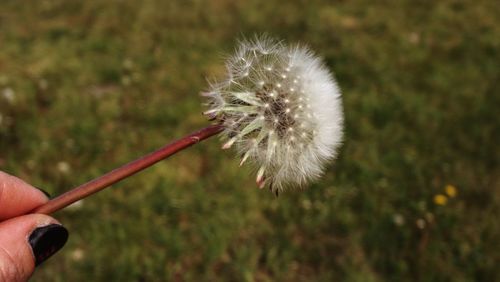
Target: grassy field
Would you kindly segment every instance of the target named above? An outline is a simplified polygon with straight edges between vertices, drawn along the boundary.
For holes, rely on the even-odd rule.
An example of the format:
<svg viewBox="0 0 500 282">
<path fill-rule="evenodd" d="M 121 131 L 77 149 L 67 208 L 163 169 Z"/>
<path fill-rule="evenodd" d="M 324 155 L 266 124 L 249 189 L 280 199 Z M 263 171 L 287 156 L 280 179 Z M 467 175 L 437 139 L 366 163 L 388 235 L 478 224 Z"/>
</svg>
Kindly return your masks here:
<svg viewBox="0 0 500 282">
<path fill-rule="evenodd" d="M 223 54 L 233 51 L 236 38 L 265 32 L 291 42 L 305 42 L 321 55 L 335 74 L 343 91 L 347 134 L 338 160 L 330 166 L 324 178 L 304 192 L 292 191 L 278 196 L 255 188 L 254 175 L 248 167 L 239 168 L 234 154 L 220 150 L 220 142 L 214 138 L 55 215 L 70 231 L 70 240 L 63 250 L 37 270 L 32 281 L 462 281 L 500 281 L 500 165 L 500 90 L 500 9 L 494 0 L 390 1 L 265 1 L 180 1 L 73 1 L 51 0 L 22 2 L 6 0 L 0 5 L 0 168 L 56 195 L 207 124 L 198 92 L 207 88 L 206 78 L 224 74 Z"/>
</svg>

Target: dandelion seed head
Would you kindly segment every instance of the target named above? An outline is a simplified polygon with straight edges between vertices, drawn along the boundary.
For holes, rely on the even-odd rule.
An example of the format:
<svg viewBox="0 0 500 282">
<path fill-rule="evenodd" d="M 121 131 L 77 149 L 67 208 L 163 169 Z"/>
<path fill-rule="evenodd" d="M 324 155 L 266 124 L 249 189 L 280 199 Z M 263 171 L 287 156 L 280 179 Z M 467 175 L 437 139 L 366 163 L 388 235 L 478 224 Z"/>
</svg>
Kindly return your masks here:
<svg viewBox="0 0 500 282">
<path fill-rule="evenodd" d="M 265 37 L 257 37 L 252 40 L 245 40 L 240 42 L 234 55 L 226 61 L 227 75 L 225 79 L 211 85 L 207 95 L 209 108 L 208 113 L 225 127 L 221 135 L 224 142 L 223 149 L 234 147 L 242 157 L 242 163 L 248 160 L 257 168 L 256 182 L 260 188 L 267 184 L 275 194 L 289 187 L 302 187 L 321 176 L 328 161 L 334 158 L 342 138 L 343 116 L 339 89 L 333 77 L 321 60 L 307 48 L 299 45 L 288 46 L 281 42 Z"/>
</svg>

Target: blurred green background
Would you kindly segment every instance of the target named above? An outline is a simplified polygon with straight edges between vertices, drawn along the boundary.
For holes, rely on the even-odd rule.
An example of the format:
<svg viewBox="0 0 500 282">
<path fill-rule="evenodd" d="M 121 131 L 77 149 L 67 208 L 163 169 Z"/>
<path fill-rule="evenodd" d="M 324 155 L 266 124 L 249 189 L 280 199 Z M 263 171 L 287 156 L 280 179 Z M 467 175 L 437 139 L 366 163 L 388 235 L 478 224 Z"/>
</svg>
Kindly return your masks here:
<svg viewBox="0 0 500 282">
<path fill-rule="evenodd" d="M 304 192 L 291 191 L 277 197 L 255 187 L 252 171 L 247 167 L 240 168 L 233 153 L 220 150 L 220 142 L 213 138 L 55 215 L 72 233 L 65 248 L 36 271 L 32 281 L 475 281 L 500 281 L 500 225 L 499 113 L 500 101 L 500 10 L 496 1 L 368 1 L 263 1 L 179 1 L 5 1 L 0 5 L 0 168 L 56 195 L 209 123 L 200 114 L 204 109 L 198 93 L 207 87 L 206 78 L 217 77 L 224 73 L 223 55 L 232 52 L 237 38 L 265 32 L 290 42 L 305 42 L 321 56 L 335 73 L 343 93 L 346 123 L 345 143 L 336 162 L 329 167 L 324 178 Z"/>
</svg>

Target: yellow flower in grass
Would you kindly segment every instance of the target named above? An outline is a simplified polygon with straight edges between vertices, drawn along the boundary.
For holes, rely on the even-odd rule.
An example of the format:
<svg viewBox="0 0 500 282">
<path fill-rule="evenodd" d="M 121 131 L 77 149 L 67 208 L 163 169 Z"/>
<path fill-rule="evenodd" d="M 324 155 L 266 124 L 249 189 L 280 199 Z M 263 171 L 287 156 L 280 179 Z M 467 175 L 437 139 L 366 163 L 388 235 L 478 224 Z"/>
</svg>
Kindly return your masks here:
<svg viewBox="0 0 500 282">
<path fill-rule="evenodd" d="M 445 190 L 446 194 L 451 198 L 455 197 L 457 194 L 457 190 L 455 186 L 451 185 L 446 185 Z"/>
<path fill-rule="evenodd" d="M 445 195 L 441 194 L 436 194 L 438 195 L 435 195 L 433 200 L 436 205 L 444 205 L 446 204 L 448 199 Z"/>
</svg>

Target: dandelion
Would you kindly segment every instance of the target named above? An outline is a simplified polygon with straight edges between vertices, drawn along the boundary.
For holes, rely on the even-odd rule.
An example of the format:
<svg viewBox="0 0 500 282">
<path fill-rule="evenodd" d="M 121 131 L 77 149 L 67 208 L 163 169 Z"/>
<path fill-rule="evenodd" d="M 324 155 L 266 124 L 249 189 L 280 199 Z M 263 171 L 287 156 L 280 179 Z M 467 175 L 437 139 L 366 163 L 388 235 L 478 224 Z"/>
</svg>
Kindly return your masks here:
<svg viewBox="0 0 500 282">
<path fill-rule="evenodd" d="M 457 193 L 457 190 L 455 186 L 451 185 L 446 185 L 445 189 L 445 193 L 451 198 L 452 198 L 456 197 Z"/>
<path fill-rule="evenodd" d="M 175 141 L 157 150 L 78 187 L 52 200 L 33 211 L 39 213 L 52 213 L 101 190 L 178 152 L 211 136 L 220 135 L 223 140 L 222 149 L 235 148 L 241 158 L 240 166 L 246 162 L 253 164 L 255 168 L 257 185 L 262 188 L 266 185 L 276 194 L 289 187 L 303 187 L 310 182 L 318 179 L 323 173 L 328 162 L 334 158 L 342 138 L 343 114 L 340 98 L 340 91 L 332 75 L 320 58 L 316 56 L 306 47 L 299 45 L 288 46 L 279 41 L 264 36 L 239 42 L 236 52 L 226 60 L 227 72 L 223 80 L 210 84 L 208 91 L 201 94 L 208 99 L 208 109 L 204 113 L 214 124 Z"/>
<path fill-rule="evenodd" d="M 272 191 L 277 192 L 289 186 L 303 186 L 307 183 L 318 178 L 323 172 L 326 163 L 334 157 L 342 137 L 342 109 L 339 89 L 332 75 L 320 60 L 308 48 L 301 46 L 288 46 L 280 42 L 264 37 L 240 42 L 236 52 L 226 63 L 227 74 L 225 79 L 212 85 L 209 91 L 203 95 L 209 98 L 209 109 L 206 114 L 224 125 L 222 136 L 225 142 L 222 148 L 227 149 L 234 146 L 241 157 L 243 163 L 248 160 L 257 167 L 257 185 L 262 188 L 268 182 Z"/>
<path fill-rule="evenodd" d="M 434 196 L 433 200 L 436 205 L 445 205 L 447 203 L 448 199 L 445 195 L 441 194 L 438 194 Z"/>
</svg>

